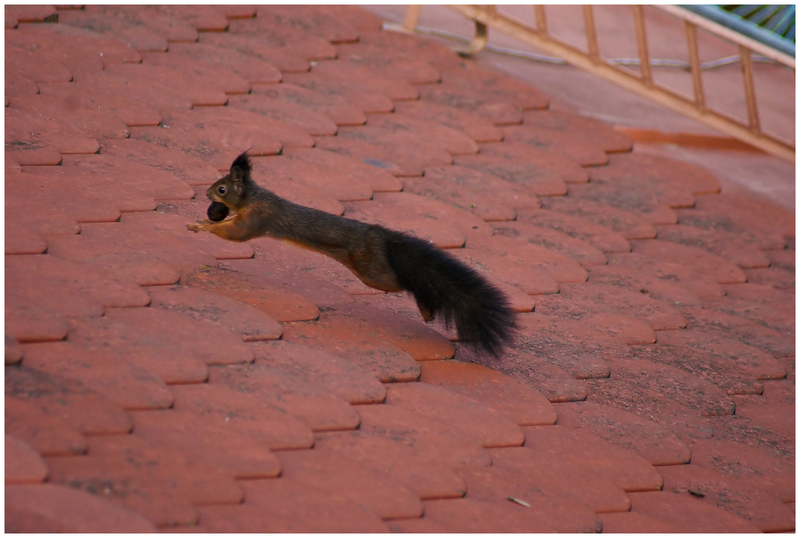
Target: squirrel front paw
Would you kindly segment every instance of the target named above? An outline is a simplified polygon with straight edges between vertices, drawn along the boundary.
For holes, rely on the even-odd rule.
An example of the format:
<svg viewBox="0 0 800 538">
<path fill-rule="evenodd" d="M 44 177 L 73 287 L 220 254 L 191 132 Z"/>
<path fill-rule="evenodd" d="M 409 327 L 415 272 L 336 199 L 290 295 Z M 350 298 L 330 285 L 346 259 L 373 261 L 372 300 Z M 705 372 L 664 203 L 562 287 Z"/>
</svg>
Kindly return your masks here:
<svg viewBox="0 0 800 538">
<path fill-rule="evenodd" d="M 203 221 L 198 221 L 194 223 L 188 224 L 186 225 L 187 229 L 196 233 L 202 231 L 206 231 L 211 223 L 208 219 Z"/>
</svg>

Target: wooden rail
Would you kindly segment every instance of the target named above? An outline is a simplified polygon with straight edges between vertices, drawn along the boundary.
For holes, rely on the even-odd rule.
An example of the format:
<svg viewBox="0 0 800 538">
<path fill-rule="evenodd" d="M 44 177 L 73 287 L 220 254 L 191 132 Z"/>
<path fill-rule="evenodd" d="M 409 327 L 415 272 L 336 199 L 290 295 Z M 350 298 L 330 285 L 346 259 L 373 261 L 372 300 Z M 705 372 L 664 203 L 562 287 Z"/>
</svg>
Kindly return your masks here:
<svg viewBox="0 0 800 538">
<path fill-rule="evenodd" d="M 488 40 L 488 28 L 493 28 L 547 53 L 561 58 L 568 63 L 753 146 L 790 162 L 795 161 L 795 145 L 762 131 L 759 119 L 753 74 L 751 53 L 763 55 L 794 70 L 796 60 L 792 57 L 677 6 L 655 6 L 660 9 L 684 21 L 694 98 L 690 99 L 654 82 L 649 58 L 643 8 L 638 5 L 632 7 L 640 67 L 639 75 L 612 63 L 600 55 L 592 5 L 582 6 L 588 54 L 548 34 L 544 5 L 534 6 L 536 28 L 532 28 L 499 12 L 495 6 L 477 6 L 453 5 L 448 7 L 476 23 L 475 37 L 469 47 L 458 52 L 465 54 L 476 54 L 484 48 Z M 748 119 L 746 123 L 707 106 L 703 86 L 696 31 L 697 26 L 737 45 L 740 52 L 744 92 Z M 421 6 L 409 6 L 403 26 L 412 32 L 417 24 Z"/>
</svg>

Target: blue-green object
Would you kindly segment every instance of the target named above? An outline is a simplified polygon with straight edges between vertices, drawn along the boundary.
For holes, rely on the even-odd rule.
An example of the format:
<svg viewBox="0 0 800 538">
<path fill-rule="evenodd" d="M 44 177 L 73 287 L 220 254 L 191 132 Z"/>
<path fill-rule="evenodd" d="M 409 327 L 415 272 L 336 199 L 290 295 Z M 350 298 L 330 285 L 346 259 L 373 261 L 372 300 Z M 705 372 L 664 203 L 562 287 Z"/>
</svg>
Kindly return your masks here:
<svg viewBox="0 0 800 538">
<path fill-rule="evenodd" d="M 795 56 L 795 5 L 682 5 L 680 7 L 733 30 L 770 47 L 793 57 Z"/>
</svg>

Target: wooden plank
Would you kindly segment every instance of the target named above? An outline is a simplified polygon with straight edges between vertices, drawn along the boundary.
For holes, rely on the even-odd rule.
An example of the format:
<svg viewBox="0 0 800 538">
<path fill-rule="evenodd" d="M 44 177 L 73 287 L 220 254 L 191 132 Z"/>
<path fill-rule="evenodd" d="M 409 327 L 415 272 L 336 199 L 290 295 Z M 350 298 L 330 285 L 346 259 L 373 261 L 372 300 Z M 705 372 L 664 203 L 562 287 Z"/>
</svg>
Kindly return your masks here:
<svg viewBox="0 0 800 538">
<path fill-rule="evenodd" d="M 639 54 L 641 75 L 643 82 L 648 86 L 653 85 L 652 73 L 648 50 L 643 11 L 642 6 L 638 5 L 633 5 L 634 19 L 636 33 L 638 54 Z"/>
<path fill-rule="evenodd" d="M 421 10 L 422 5 L 409 5 L 406 11 L 403 23 L 403 26 L 407 31 L 412 32 L 416 29 L 418 22 Z"/>
<path fill-rule="evenodd" d="M 695 25 L 689 21 L 685 21 L 685 26 L 686 34 L 692 80 L 695 99 L 695 103 L 701 111 L 705 111 L 706 107 L 702 83 L 702 76 Z"/>
<path fill-rule="evenodd" d="M 755 133 L 760 133 L 760 125 L 759 121 L 753 76 L 752 63 L 750 50 L 745 47 L 740 45 L 741 66 L 747 107 L 749 127 Z"/>
</svg>

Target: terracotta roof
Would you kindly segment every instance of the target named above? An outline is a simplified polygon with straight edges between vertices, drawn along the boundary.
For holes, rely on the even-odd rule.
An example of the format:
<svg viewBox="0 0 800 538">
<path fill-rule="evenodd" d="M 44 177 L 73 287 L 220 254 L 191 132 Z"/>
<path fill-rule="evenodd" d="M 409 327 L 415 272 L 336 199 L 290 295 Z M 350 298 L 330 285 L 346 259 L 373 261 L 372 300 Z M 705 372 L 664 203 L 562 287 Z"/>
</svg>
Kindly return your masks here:
<svg viewBox="0 0 800 538">
<path fill-rule="evenodd" d="M 377 11 L 344 6 L 6 7 L 5 296 L 6 531 L 126 532 L 149 531 L 348 532 L 719 532 L 792 531 L 795 527 L 794 211 L 731 181 L 724 167 L 731 162 L 774 163 L 756 152 L 706 153 L 637 144 L 613 126 L 552 104 L 565 101 L 479 59 L 461 59 L 439 40 L 383 30 Z M 297 203 L 415 234 L 454 254 L 505 291 L 517 316 L 518 339 L 497 361 L 476 356 L 440 323 L 424 324 L 411 297 L 372 290 L 330 258 L 266 238 L 238 244 L 184 229 L 207 212 L 205 191 L 246 147 L 253 156 L 253 174 L 262 185 Z"/>
</svg>

